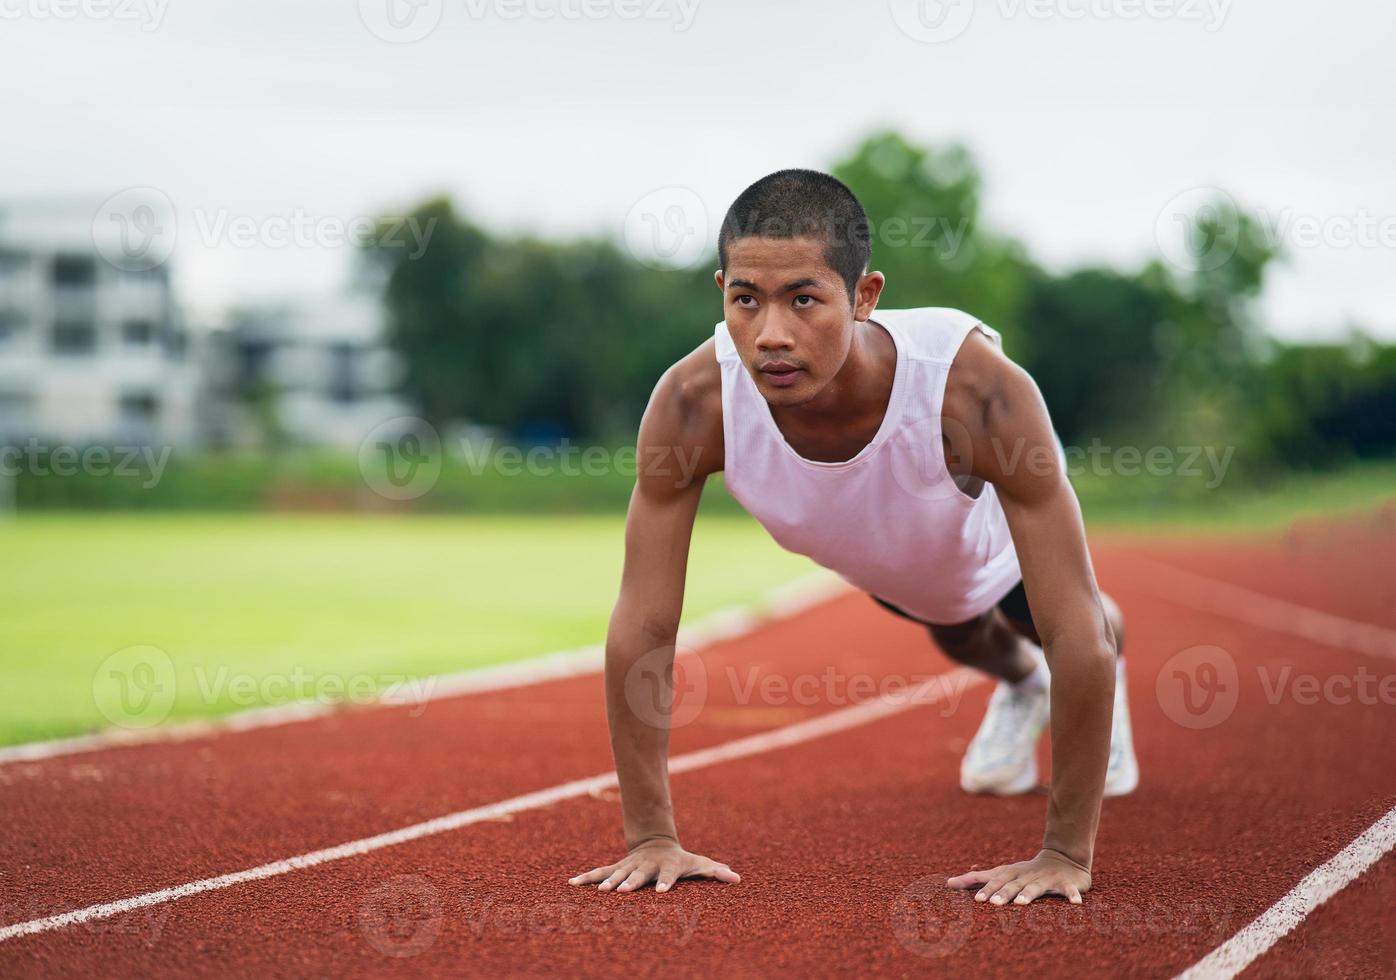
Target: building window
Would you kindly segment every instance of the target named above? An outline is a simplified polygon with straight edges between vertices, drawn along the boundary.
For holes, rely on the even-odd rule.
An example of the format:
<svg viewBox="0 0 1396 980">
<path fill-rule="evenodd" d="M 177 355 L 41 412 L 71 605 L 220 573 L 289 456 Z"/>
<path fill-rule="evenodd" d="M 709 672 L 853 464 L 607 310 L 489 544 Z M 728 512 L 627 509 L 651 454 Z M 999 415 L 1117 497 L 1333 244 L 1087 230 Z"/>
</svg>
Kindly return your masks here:
<svg viewBox="0 0 1396 980">
<path fill-rule="evenodd" d="M 94 324 L 89 321 L 61 321 L 54 324 L 52 336 L 52 349 L 56 354 L 78 356 L 91 354 L 95 350 L 96 342 L 96 333 Z"/>
<path fill-rule="evenodd" d="M 17 438 L 30 435 L 32 427 L 32 396 L 25 392 L 0 390 L 0 438 Z"/>
<path fill-rule="evenodd" d="M 351 343 L 335 342 L 329 345 L 329 395 L 332 400 L 339 403 L 352 403 L 358 395 L 355 383 L 356 369 L 356 348 Z"/>
<path fill-rule="evenodd" d="M 148 320 L 133 319 L 125 321 L 122 325 L 122 338 L 125 345 L 135 347 L 145 347 L 150 345 L 154 338 L 154 325 Z"/>
<path fill-rule="evenodd" d="M 271 382 L 269 377 L 273 352 L 273 346 L 270 342 L 262 340 L 240 340 L 237 347 L 237 367 L 238 387 L 245 392 Z"/>
<path fill-rule="evenodd" d="M 164 284 L 167 280 L 167 271 L 163 265 L 157 265 L 147 269 L 138 269 L 126 270 L 122 274 L 126 281 L 134 283 L 151 283 Z"/>
<path fill-rule="evenodd" d="M 0 310 L 0 346 L 4 346 L 16 337 L 25 324 L 25 316 L 17 310 Z"/>
<path fill-rule="evenodd" d="M 53 283 L 55 287 L 66 288 L 90 287 L 96 282 L 96 262 L 91 256 L 81 255 L 59 255 L 55 256 L 52 269 Z"/>
<path fill-rule="evenodd" d="M 123 423 L 135 426 L 149 426 L 155 422 L 159 411 L 159 400 L 154 394 L 147 392 L 124 394 L 119 398 L 119 412 Z"/>
<path fill-rule="evenodd" d="M 167 354 L 173 359 L 178 360 L 183 359 L 187 348 L 187 336 L 185 332 L 175 327 L 169 327 L 164 333 L 164 342 Z"/>
<path fill-rule="evenodd" d="M 23 271 L 28 261 L 28 256 L 21 252 L 0 249 L 0 280 L 15 276 Z"/>
<path fill-rule="evenodd" d="M 32 403 L 32 397 L 26 392 L 0 390 L 0 417 L 21 417 L 26 416 Z"/>
</svg>

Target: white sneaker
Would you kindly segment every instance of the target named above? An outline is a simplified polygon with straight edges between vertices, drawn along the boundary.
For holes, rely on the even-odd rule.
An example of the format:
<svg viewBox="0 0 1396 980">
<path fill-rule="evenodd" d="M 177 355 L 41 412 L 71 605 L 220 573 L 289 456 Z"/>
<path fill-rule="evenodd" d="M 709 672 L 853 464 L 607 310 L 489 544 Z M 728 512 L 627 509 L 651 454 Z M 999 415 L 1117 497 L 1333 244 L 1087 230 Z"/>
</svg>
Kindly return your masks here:
<svg viewBox="0 0 1396 980">
<path fill-rule="evenodd" d="M 1038 785 L 1038 769 L 1036 755 L 1037 742 L 1048 719 L 1050 704 L 1049 690 L 1045 685 L 1024 683 L 1016 685 L 1000 681 L 990 699 L 985 717 L 968 748 L 961 767 L 961 786 L 966 792 L 1011 795 L 1029 792 Z"/>
<path fill-rule="evenodd" d="M 1138 786 L 1140 774 L 1133 744 L 1123 659 L 1118 659 L 1117 664 L 1117 673 L 1112 724 L 1110 753 L 1104 790 L 1104 797 L 1124 796 L 1132 793 Z"/>
</svg>

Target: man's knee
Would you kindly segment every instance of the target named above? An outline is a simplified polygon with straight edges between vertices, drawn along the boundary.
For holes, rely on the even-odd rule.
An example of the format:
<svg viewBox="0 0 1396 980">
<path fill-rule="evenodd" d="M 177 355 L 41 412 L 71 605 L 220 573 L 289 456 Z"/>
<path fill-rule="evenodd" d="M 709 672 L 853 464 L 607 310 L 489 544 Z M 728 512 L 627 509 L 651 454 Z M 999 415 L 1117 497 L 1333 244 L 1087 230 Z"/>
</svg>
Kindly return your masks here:
<svg viewBox="0 0 1396 980">
<path fill-rule="evenodd" d="M 976 665 L 992 654 L 990 639 L 990 622 L 987 614 L 962 623 L 950 625 L 930 625 L 929 630 L 934 641 L 947 656 L 963 664 Z"/>
</svg>

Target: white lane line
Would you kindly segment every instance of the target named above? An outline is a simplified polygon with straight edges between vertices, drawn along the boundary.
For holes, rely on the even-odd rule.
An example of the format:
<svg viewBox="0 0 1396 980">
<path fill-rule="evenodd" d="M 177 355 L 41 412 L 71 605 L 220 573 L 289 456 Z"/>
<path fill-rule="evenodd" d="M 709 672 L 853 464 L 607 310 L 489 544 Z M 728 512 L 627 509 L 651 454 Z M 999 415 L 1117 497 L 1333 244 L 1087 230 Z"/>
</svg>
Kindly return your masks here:
<svg viewBox="0 0 1396 980">
<path fill-rule="evenodd" d="M 0 748 L 0 765 L 41 760 L 120 747 L 190 740 L 314 720 L 343 709 L 339 703 L 321 701 L 300 701 L 287 704 L 249 709 L 215 719 L 174 723 L 145 729 L 109 729 L 99 733 Z M 604 646 L 594 645 L 487 667 L 474 668 L 450 674 L 416 678 L 384 690 L 372 704 L 357 707 L 404 707 L 473 694 L 526 686 L 599 672 L 604 664 Z M 724 608 L 680 630 L 679 646 L 696 649 L 741 636 L 768 622 L 788 618 L 850 590 L 848 586 L 830 574 L 819 571 L 774 588 L 749 605 Z"/>
<path fill-rule="evenodd" d="M 239 871 L 0 928 L 0 942 L 114 916 L 131 911 L 361 855 L 528 810 L 539 809 L 570 799 L 591 795 L 617 786 L 615 771 L 428 820 L 393 831 Z M 682 773 L 791 746 L 861 726 L 924 705 L 935 704 L 958 695 L 984 677 L 964 667 L 930 677 L 920 684 L 798 723 L 674 757 L 669 764 L 670 773 Z"/>
<path fill-rule="evenodd" d="M 1131 562 L 1149 570 L 1148 584 L 1139 587 L 1161 598 L 1195 609 L 1267 629 L 1292 635 L 1323 645 L 1377 657 L 1396 659 L 1396 630 L 1349 619 L 1256 592 L 1249 589 L 1137 555 Z"/>
<path fill-rule="evenodd" d="M 1149 583 L 1143 589 L 1167 601 L 1250 625 L 1294 636 L 1325 646 L 1376 657 L 1396 659 L 1396 630 L 1344 618 L 1137 555 L 1133 561 L 1149 570 Z M 1302 922 L 1313 911 L 1396 847 L 1396 808 L 1392 809 L 1331 860 L 1313 871 L 1267 911 L 1177 978 L 1195 980 L 1234 977 Z"/>
<path fill-rule="evenodd" d="M 1327 863 L 1317 868 L 1264 913 L 1200 961 L 1178 976 L 1177 980 L 1226 980 L 1237 975 L 1301 923 L 1308 915 L 1368 869 L 1396 846 L 1396 806 L 1382 817 Z"/>
</svg>

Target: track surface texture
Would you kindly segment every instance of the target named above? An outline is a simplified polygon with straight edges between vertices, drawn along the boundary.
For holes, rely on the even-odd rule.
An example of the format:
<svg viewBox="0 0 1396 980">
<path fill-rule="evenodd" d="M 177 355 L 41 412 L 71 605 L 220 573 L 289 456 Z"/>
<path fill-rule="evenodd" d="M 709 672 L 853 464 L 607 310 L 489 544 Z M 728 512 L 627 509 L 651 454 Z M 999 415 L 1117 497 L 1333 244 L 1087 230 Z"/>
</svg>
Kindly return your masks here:
<svg viewBox="0 0 1396 980">
<path fill-rule="evenodd" d="M 982 714 L 989 685 L 927 681 L 955 669 L 918 629 L 851 593 L 684 657 L 674 757 L 820 719 L 859 722 L 780 747 L 757 741 L 742 758 L 699 761 L 672 776 L 680 830 L 687 847 L 728 862 L 744 876 L 741 885 L 685 882 L 669 893 L 608 894 L 566 884 L 571 875 L 622 856 L 617 795 L 604 780 L 559 799 L 324 863 L 0 940 L 0 976 L 604 975 L 943 974 L 1046 977 L 1092 975 L 1176 976 L 1224 944 L 1396 807 L 1396 657 L 1381 652 L 1396 639 L 1396 510 L 1355 523 L 1303 525 L 1267 538 L 1164 540 L 1104 536 L 1093 542 L 1098 579 L 1126 611 L 1128 680 L 1143 784 L 1132 797 L 1105 801 L 1092 889 L 1080 908 L 1055 900 L 996 909 L 943 887 L 946 875 L 1032 855 L 1040 838 L 1046 801 L 1040 793 L 1009 799 L 966 797 L 957 786 L 958 761 Z M 352 710 L 282 726 L 0 765 L 0 929 L 300 856 L 611 771 L 599 676 L 595 674 L 407 706 Z M 1396 853 L 1384 846 L 1376 859 L 1249 958 L 1244 976 L 1376 976 L 1396 974 Z M 924 685 L 940 696 L 878 714 L 856 706 L 902 685 Z M 1273 627 L 1268 619 L 1297 607 L 1378 628 L 1352 634 L 1302 613 Z"/>
</svg>

